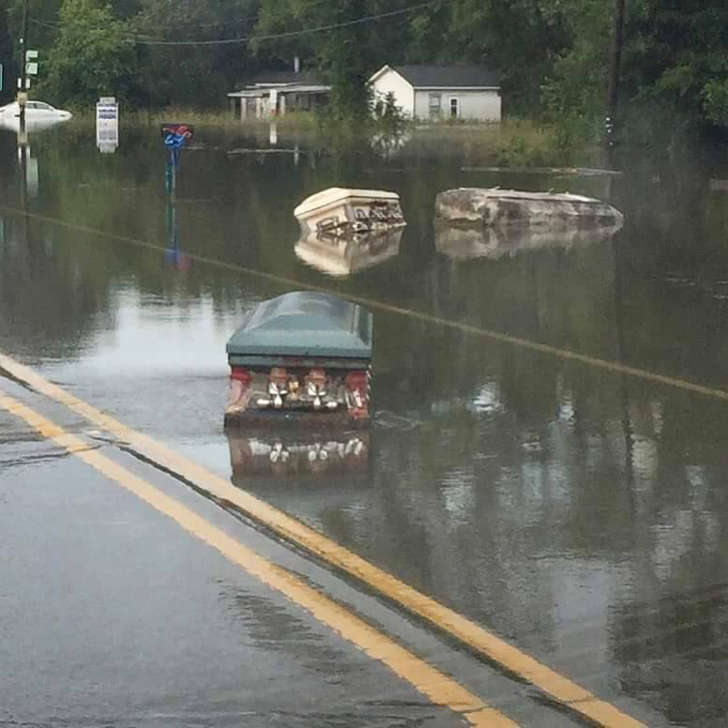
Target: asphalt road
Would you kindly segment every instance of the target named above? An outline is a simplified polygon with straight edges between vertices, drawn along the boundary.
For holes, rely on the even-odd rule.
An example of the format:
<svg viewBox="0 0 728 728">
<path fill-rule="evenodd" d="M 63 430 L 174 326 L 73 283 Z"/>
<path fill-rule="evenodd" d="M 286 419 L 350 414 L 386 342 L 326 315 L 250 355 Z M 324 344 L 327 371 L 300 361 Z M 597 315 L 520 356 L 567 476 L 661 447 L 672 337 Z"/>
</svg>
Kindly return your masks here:
<svg viewBox="0 0 728 728">
<path fill-rule="evenodd" d="M 369 594 L 166 473 L 104 441 L 98 430 L 61 406 L 6 379 L 1 386 L 0 530 L 4 545 L 0 599 L 0 662 L 7 667 L 0 685 L 0 725 L 67 726 L 221 726 L 234 725 L 407 726 L 508 725 L 557 726 L 573 722 L 562 711 L 541 704 L 533 689 L 510 679 Z M 415 665 L 401 675 L 366 650 L 372 647 L 343 638 L 341 627 L 284 595 L 115 481 L 79 459 L 79 452 L 99 455 L 183 506 L 208 524 L 332 599 L 411 655 Z M 478 710 L 455 702 L 446 708 L 422 693 L 430 666 L 443 672 L 436 682 L 452 683 L 495 709 L 474 717 Z M 85 444 L 74 454 L 29 426 L 22 416 L 30 412 L 45 418 Z M 9 411 L 23 403 L 30 410 Z"/>
</svg>

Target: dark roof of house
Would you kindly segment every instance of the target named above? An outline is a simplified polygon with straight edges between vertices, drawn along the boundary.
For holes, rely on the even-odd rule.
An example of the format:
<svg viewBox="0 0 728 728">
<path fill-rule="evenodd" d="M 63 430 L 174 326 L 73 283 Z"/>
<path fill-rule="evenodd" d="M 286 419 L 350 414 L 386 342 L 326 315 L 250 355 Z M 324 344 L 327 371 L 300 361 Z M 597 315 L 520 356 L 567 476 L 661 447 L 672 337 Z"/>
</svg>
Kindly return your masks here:
<svg viewBox="0 0 728 728">
<path fill-rule="evenodd" d="M 250 85 L 255 84 L 284 84 L 295 83 L 311 85 L 320 85 L 324 82 L 313 73 L 305 71 L 298 72 L 292 71 L 263 71 L 259 73 L 248 82 Z"/>
<path fill-rule="evenodd" d="M 498 72 L 481 66 L 471 65 L 399 65 L 391 67 L 409 82 L 413 87 L 494 87 L 499 86 L 500 81 Z"/>
</svg>

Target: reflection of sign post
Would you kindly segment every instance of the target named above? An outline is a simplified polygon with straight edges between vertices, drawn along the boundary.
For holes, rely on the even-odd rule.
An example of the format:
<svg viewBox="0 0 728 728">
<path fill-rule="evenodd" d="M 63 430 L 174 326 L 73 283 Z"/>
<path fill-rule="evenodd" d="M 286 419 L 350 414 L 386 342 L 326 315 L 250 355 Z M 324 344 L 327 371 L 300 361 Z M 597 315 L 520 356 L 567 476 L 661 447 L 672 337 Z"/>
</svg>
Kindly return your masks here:
<svg viewBox="0 0 728 728">
<path fill-rule="evenodd" d="M 30 155 L 30 148 L 28 148 L 25 174 L 26 180 L 27 195 L 33 198 L 37 198 L 39 191 L 39 176 L 38 159 Z"/>
<path fill-rule="evenodd" d="M 117 148 L 119 144 L 119 131 L 118 127 L 119 115 L 119 105 L 114 97 L 101 97 L 96 105 L 96 141 L 98 149 L 103 153 L 113 153 Z"/>
</svg>

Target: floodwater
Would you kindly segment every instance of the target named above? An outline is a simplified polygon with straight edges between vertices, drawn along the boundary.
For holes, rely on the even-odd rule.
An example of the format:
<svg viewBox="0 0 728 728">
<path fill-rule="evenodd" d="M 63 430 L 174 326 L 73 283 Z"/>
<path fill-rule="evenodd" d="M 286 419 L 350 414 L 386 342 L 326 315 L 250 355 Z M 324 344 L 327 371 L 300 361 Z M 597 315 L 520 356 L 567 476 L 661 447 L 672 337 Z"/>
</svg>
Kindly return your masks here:
<svg viewBox="0 0 728 728">
<path fill-rule="evenodd" d="M 494 171 L 472 165 L 466 147 L 413 140 L 383 158 L 367 147 L 331 151 L 301 135 L 249 136 L 200 128 L 180 161 L 174 199 L 164 191 L 166 154 L 156 127 L 122 130 L 121 146 L 111 155 L 98 152 L 92 131 L 70 125 L 32 135 L 21 167 L 14 134 L 0 130 L 0 348 L 120 420 L 175 447 L 499 635 L 608 700 L 628 699 L 667 725 L 724 726 L 728 710 L 725 676 L 728 665 L 728 448 L 728 211 L 728 195 L 719 182 L 728 171 L 711 157 L 636 150 L 624 155 L 622 176 Z M 226 436 L 221 424 L 227 386 L 224 343 L 254 303 L 296 287 L 296 282 L 370 300 L 375 317 L 375 418 L 370 433 L 324 437 L 242 431 Z M 484 240 L 456 241 L 434 234 L 433 205 L 436 192 L 456 186 L 494 186 L 581 192 L 609 200 L 625 214 L 625 227 L 611 240 L 583 237 L 504 249 Z M 291 210 L 307 195 L 333 185 L 398 191 L 408 224 L 403 234 L 371 250 L 372 261 L 297 251 L 298 227 Z M 305 453 L 288 470 L 270 455 L 282 446 Z M 549 345 L 548 351 L 532 349 L 528 341 Z M 684 382 L 705 385 L 700 393 Z"/>
</svg>

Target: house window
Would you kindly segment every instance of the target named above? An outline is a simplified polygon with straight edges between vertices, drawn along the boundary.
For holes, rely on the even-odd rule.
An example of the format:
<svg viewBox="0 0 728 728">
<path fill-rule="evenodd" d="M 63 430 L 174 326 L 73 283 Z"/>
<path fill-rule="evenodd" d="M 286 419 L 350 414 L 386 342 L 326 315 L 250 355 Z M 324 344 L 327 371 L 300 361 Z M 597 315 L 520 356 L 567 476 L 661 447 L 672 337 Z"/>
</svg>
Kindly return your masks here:
<svg viewBox="0 0 728 728">
<path fill-rule="evenodd" d="M 429 95 L 429 114 L 431 118 L 436 118 L 440 116 L 441 110 L 441 94 L 431 93 Z"/>
<path fill-rule="evenodd" d="M 457 97 L 450 97 L 449 102 L 450 118 L 459 118 L 459 102 Z"/>
</svg>

